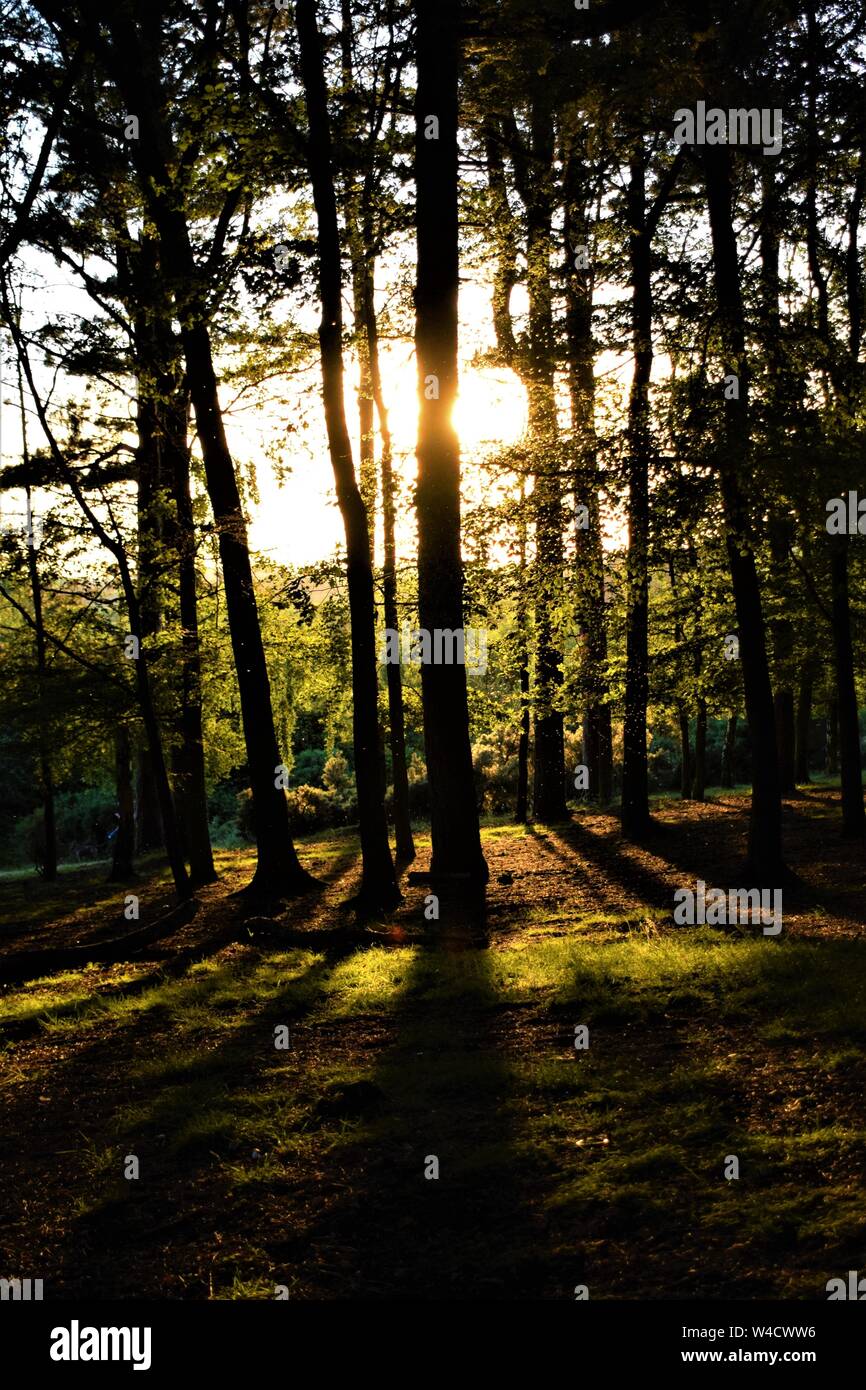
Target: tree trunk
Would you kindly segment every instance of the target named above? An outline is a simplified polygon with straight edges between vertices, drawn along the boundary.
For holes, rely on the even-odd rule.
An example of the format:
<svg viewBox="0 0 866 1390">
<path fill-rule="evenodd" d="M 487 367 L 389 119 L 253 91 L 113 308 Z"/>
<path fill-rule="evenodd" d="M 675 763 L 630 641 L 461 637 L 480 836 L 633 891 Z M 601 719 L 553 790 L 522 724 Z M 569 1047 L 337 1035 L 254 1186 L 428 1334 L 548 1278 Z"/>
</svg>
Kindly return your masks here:
<svg viewBox="0 0 866 1390">
<path fill-rule="evenodd" d="M 627 563 L 626 672 L 623 777 L 621 816 L 623 832 L 631 839 L 642 839 L 650 827 L 647 747 L 648 655 L 649 474 L 651 451 L 649 388 L 653 358 L 652 332 L 651 239 L 646 227 L 646 163 L 642 146 L 631 158 L 628 197 L 628 215 L 632 294 L 632 332 L 634 367 L 629 406 L 628 518 L 629 540 Z"/>
<path fill-rule="evenodd" d="M 139 117 L 141 138 L 130 143 L 142 190 L 159 236 L 161 269 L 171 283 L 180 325 L 187 375 L 218 541 L 230 633 L 238 683 L 254 811 L 258 863 L 250 889 L 267 897 L 305 892 L 315 881 L 301 868 L 291 836 L 285 794 L 276 784 L 280 759 L 274 723 L 268 674 L 258 615 L 244 515 L 232 459 L 226 439 L 208 329 L 204 287 L 194 259 L 186 216 L 169 172 L 174 155 L 169 131 L 164 123 L 159 58 L 150 34 L 145 44 L 126 7 L 112 9 L 108 22 L 112 39 L 110 55 L 115 80 L 129 106 Z"/>
<path fill-rule="evenodd" d="M 827 702 L 825 748 L 825 770 L 828 775 L 835 776 L 839 770 L 839 708 L 837 695 L 832 693 Z"/>
<path fill-rule="evenodd" d="M 518 768 L 515 818 L 516 824 L 526 824 L 529 813 L 529 757 L 530 735 L 530 693 L 529 642 L 527 630 L 528 617 L 525 590 L 527 529 L 524 510 L 525 506 L 525 483 L 521 478 L 520 515 L 518 523 L 519 531 L 517 614 L 518 670 L 520 709 L 520 731 L 518 743 Z"/>
<path fill-rule="evenodd" d="M 706 147 L 704 154 L 707 197 L 713 248 L 714 275 L 726 374 L 737 376 L 738 396 L 725 399 L 725 445 L 720 467 L 721 492 L 727 529 L 727 547 L 738 623 L 743 680 L 751 747 L 752 799 L 749 833 L 749 858 L 753 871 L 768 882 L 774 882 L 782 866 L 781 801 L 775 720 L 759 582 L 755 560 L 748 503 L 743 489 L 751 466 L 751 447 L 745 331 L 737 244 L 733 224 L 730 156 L 727 146 Z"/>
<path fill-rule="evenodd" d="M 370 383 L 377 414 L 381 439 L 381 477 L 383 533 L 383 560 L 382 581 L 385 628 L 395 632 L 399 631 L 397 564 L 395 528 L 395 486 L 392 438 L 381 378 L 378 331 L 374 299 L 374 267 L 371 229 L 365 224 L 362 231 L 366 260 L 364 286 L 361 308 L 370 368 Z M 393 808 L 397 862 L 404 865 L 415 859 L 415 848 L 411 825 L 405 730 L 405 717 L 401 665 L 390 661 L 386 666 L 393 793 Z"/>
<path fill-rule="evenodd" d="M 697 702 L 697 713 L 695 737 L 694 764 L 692 786 L 692 799 L 698 803 L 705 801 L 706 772 L 707 703 L 704 697 L 699 696 Z"/>
<path fill-rule="evenodd" d="M 585 210 L 591 196 L 585 187 L 581 162 L 572 148 L 563 155 L 564 239 L 569 262 L 566 275 L 566 325 L 570 400 L 575 464 L 574 497 L 576 508 L 587 507 L 587 525 L 575 527 L 575 560 L 578 586 L 577 617 L 585 664 L 584 756 L 587 761 L 590 798 L 606 806 L 612 798 L 613 782 L 611 715 L 606 678 L 608 648 L 604 574 L 604 552 L 601 538 L 596 428 L 594 415 L 595 389 L 592 319 L 594 273 L 587 255 L 578 257 L 578 251 L 588 249 L 589 230 Z"/>
<path fill-rule="evenodd" d="M 182 633 L 180 745 L 176 788 L 192 881 L 197 886 L 217 879 L 210 838 L 202 717 L 202 685 L 199 641 L 194 518 L 190 491 L 186 401 L 182 397 L 174 399 L 169 433 L 174 501 L 176 506 L 180 620 Z"/>
<path fill-rule="evenodd" d="M 33 532 L 30 487 L 26 491 L 26 501 L 30 534 L 27 539 L 27 558 L 33 608 L 36 651 L 38 709 L 39 730 L 38 735 L 39 762 L 43 817 L 43 835 L 41 876 L 50 883 L 57 879 L 58 863 L 54 785 L 50 754 L 50 742 L 47 728 L 46 687 L 48 670 L 47 663 L 47 649 L 43 611 L 41 578 L 37 558 L 37 549 Z M 27 448 L 22 386 L 19 368 L 19 390 L 21 398 L 25 466 L 29 462 Z"/>
<path fill-rule="evenodd" d="M 421 626 L 432 635 L 436 629 L 458 630 L 463 628 L 463 570 L 460 543 L 460 450 L 451 418 L 457 391 L 459 251 L 458 246 L 458 0 L 417 0 L 416 166 L 417 214 L 416 348 L 419 386 L 418 479 L 417 487 L 419 608 Z M 426 757 L 431 797 L 432 874 L 442 876 L 465 875 L 477 885 L 487 882 L 488 872 L 481 847 L 469 732 L 465 666 L 427 663 L 421 667 Z"/>
<path fill-rule="evenodd" d="M 128 882 L 134 875 L 135 829 L 135 813 L 131 766 L 131 743 L 128 726 L 122 722 L 117 724 L 115 731 L 115 752 L 116 792 L 118 804 L 118 824 L 114 843 L 112 867 L 109 881 Z"/>
<path fill-rule="evenodd" d="M 140 239 L 138 256 L 140 263 L 139 294 L 132 308 L 138 387 L 136 407 L 137 425 L 137 589 L 140 608 L 142 646 L 158 633 L 161 625 L 160 554 L 163 526 L 159 399 L 157 384 L 158 368 L 153 356 L 154 334 L 150 291 L 158 274 L 156 245 L 145 235 Z M 136 825 L 137 852 L 141 854 L 160 848 L 163 842 L 157 783 L 149 748 L 146 742 L 139 745 L 137 754 Z"/>
<path fill-rule="evenodd" d="M 727 722 L 722 758 L 721 777 L 721 787 L 726 788 L 733 788 L 735 784 L 735 768 L 734 763 L 736 736 L 738 723 L 738 715 L 734 713 L 729 715 Z"/>
<path fill-rule="evenodd" d="M 158 589 L 158 566 L 167 563 L 161 549 L 176 557 L 181 637 L 179 742 L 172 755 L 176 806 L 183 849 L 195 886 L 216 880 L 210 841 L 201 710 L 201 673 L 197 613 L 195 529 L 189 478 L 189 397 L 183 384 L 180 347 L 173 334 L 171 300 L 158 263 L 158 246 L 152 236 L 141 234 L 137 256 L 128 259 L 119 251 L 119 263 L 129 269 L 129 301 L 135 316 L 135 348 L 139 395 L 139 555 L 148 609 L 142 616 L 145 638 L 159 629 L 164 600 Z M 169 496 L 175 502 L 173 511 L 165 502 Z"/>
<path fill-rule="evenodd" d="M 393 792 L 393 808 L 397 861 L 404 865 L 415 859 L 415 848 L 410 813 L 402 675 L 400 663 L 390 662 L 386 665 L 389 717 L 389 738 L 391 757 Z M 377 346 L 372 348 L 374 390 L 382 442 L 381 469 L 383 524 L 383 601 L 385 628 L 395 632 L 399 631 L 398 593 L 395 526 L 395 486 L 391 437 L 379 374 Z M 375 317 L 370 325 L 372 335 L 376 334 Z M 375 345 L 377 341 L 374 335 L 370 343 Z"/>
<path fill-rule="evenodd" d="M 793 685 L 793 662 L 795 642 L 794 625 L 790 618 L 778 617 L 772 623 L 772 640 L 775 683 L 774 707 L 779 765 L 780 786 L 783 795 L 792 795 L 796 789 L 795 766 L 795 699 Z M 790 565 L 788 551 L 790 526 L 787 518 L 776 519 L 770 528 L 770 541 L 772 562 L 781 603 L 787 606 L 791 604 Z"/>
<path fill-rule="evenodd" d="M 843 829 L 846 837 L 862 837 L 866 832 L 866 814 L 863 801 L 862 766 L 851 628 L 848 574 L 848 537 L 833 537 L 831 543 L 832 623 L 836 676 Z"/>
<path fill-rule="evenodd" d="M 549 89 L 534 96 L 530 114 L 531 168 L 526 197 L 527 231 L 527 286 L 529 306 L 529 341 L 524 377 L 527 386 L 529 434 L 536 459 L 533 499 L 536 522 L 535 606 L 536 657 L 535 662 L 533 817 L 545 823 L 567 818 L 565 779 L 563 714 L 557 706 L 562 679 L 562 659 L 555 615 L 561 603 L 563 560 L 563 521 L 561 467 L 556 408 L 553 309 L 551 282 L 551 247 L 553 203 L 554 129 Z"/>
<path fill-rule="evenodd" d="M 177 815 L 166 766 L 161 733 L 154 703 L 147 659 L 147 650 L 141 634 L 141 619 L 138 602 L 127 567 L 121 563 L 121 573 L 132 635 L 139 639 L 139 655 L 134 662 L 139 703 L 147 742 L 148 753 L 158 797 L 163 841 L 178 896 L 182 901 L 192 896 L 192 887 L 187 873 L 180 836 Z"/>
<path fill-rule="evenodd" d="M 800 784 L 807 784 L 810 780 L 810 742 L 813 693 L 815 671 L 812 662 L 808 660 L 801 666 L 796 715 L 796 781 Z"/>
<path fill-rule="evenodd" d="M 366 911 L 390 910 L 401 900 L 390 849 L 385 804 L 384 770 L 379 738 L 374 586 L 367 513 L 356 479 L 345 413 L 343 380 L 340 240 L 331 156 L 331 141 L 322 47 L 315 14 L 315 0 L 297 0 L 296 17 L 309 129 L 307 153 L 318 227 L 319 284 L 322 312 L 319 332 L 326 425 L 338 499 L 346 536 L 348 585 L 351 626 L 354 750 L 362 853 L 362 880 L 358 903 Z"/>
<path fill-rule="evenodd" d="M 690 723 L 688 713 L 685 705 L 680 703 L 678 713 L 681 748 L 681 800 L 690 800 L 692 795 L 693 775 L 693 767 L 690 737 Z"/>
<path fill-rule="evenodd" d="M 159 799 L 150 753 L 146 742 L 142 742 L 138 750 L 136 761 L 136 849 L 138 854 L 144 854 L 159 848 L 163 845 L 163 833 L 160 820 Z"/>
</svg>

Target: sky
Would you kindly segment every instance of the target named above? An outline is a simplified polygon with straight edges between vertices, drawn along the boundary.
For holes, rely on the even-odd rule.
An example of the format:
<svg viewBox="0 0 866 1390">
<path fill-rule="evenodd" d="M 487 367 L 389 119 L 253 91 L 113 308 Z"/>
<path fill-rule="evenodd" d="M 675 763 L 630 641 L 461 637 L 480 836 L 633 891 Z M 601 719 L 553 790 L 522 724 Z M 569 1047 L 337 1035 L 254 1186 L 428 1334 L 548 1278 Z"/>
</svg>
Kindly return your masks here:
<svg viewBox="0 0 866 1390">
<path fill-rule="evenodd" d="M 242 475 L 253 477 L 255 492 L 249 499 L 251 548 L 279 563 L 302 566 L 332 557 L 343 542 L 343 529 L 337 503 L 324 423 L 319 362 L 314 359 L 304 371 L 281 383 L 279 392 L 290 404 L 248 394 L 236 401 L 228 384 L 220 390 L 230 448 Z M 461 371 L 455 422 L 461 443 L 465 493 L 468 503 L 509 485 L 508 479 L 497 481 L 476 466 L 481 458 L 519 441 L 527 425 L 526 389 L 511 370 L 477 365 L 478 355 L 494 343 L 490 285 L 482 272 L 461 281 L 460 306 Z M 390 340 L 381 343 L 383 387 L 392 431 L 398 494 L 397 519 L 397 554 L 414 554 L 416 536 L 411 500 L 416 472 L 415 451 L 418 406 L 413 343 Z M 64 315 L 91 318 L 94 305 L 71 272 L 57 267 L 49 257 L 28 251 L 24 268 L 34 287 L 27 297 L 26 321 L 31 329 Z M 0 412 L 0 467 L 20 462 L 21 433 L 15 376 L 6 351 Z M 357 369 L 346 353 L 346 410 L 357 454 Z M 596 365 L 598 375 L 627 374 L 629 361 L 605 352 Z M 0 517 L 24 513 L 23 494 L 0 492 Z M 57 403 L 81 393 L 80 379 L 68 378 L 55 386 Z M 316 307 L 294 313 L 302 329 L 315 329 Z M 31 451 L 42 443 L 38 421 L 31 415 L 27 433 Z M 609 523 L 607 544 L 619 544 L 622 538 L 616 523 Z M 377 506 L 377 561 L 382 562 L 381 513 Z M 516 288 L 512 307 L 518 316 L 523 309 L 524 290 Z M 121 407 L 133 422 L 135 410 L 132 395 Z M 49 374 L 45 369 L 37 374 L 43 390 L 48 389 Z M 37 513 L 47 499 L 35 497 Z"/>
</svg>

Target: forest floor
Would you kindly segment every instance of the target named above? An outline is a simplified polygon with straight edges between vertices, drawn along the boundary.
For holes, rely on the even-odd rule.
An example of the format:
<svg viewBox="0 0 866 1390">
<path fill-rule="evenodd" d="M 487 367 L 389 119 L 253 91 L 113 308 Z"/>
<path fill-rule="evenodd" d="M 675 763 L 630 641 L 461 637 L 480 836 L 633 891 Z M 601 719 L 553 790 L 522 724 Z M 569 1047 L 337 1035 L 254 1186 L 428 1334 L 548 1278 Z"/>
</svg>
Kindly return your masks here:
<svg viewBox="0 0 866 1390">
<path fill-rule="evenodd" d="M 105 866 L 66 872 L 55 885 L 8 877 L 0 881 L 0 965 L 20 979 L 1 988 L 0 1276 L 43 1278 L 46 1298 L 274 1298 L 279 1286 L 292 1298 L 571 1299 L 578 1284 L 593 1298 L 824 1298 L 826 1280 L 866 1264 L 866 854 L 839 836 L 838 791 L 810 787 L 785 804 L 786 853 L 796 875 L 785 886 L 783 933 L 673 926 L 676 887 L 740 886 L 749 800 L 727 792 L 703 805 L 658 802 L 654 835 L 640 850 L 622 841 L 614 817 L 583 812 L 557 827 L 487 824 L 482 835 L 491 873 L 485 921 L 470 932 L 423 920 L 428 884 L 407 885 L 402 909 L 359 936 L 342 905 L 358 884 L 357 840 L 344 832 L 302 842 L 302 859 L 324 886 L 263 922 L 237 893 L 252 873 L 250 852 L 219 853 L 220 882 L 198 892 L 198 910 L 126 960 L 76 967 L 27 980 L 38 950 L 98 945 L 156 921 L 172 900 L 166 874 L 152 865 L 131 888 L 105 884 Z M 123 919 L 125 893 L 140 895 L 141 922 Z M 425 869 L 430 842 L 421 835 L 414 871 Z M 589 1027 L 589 1049 L 575 1050 L 575 1026 Z M 274 1045 L 280 1027 L 288 1026 L 288 1050 Z"/>
</svg>

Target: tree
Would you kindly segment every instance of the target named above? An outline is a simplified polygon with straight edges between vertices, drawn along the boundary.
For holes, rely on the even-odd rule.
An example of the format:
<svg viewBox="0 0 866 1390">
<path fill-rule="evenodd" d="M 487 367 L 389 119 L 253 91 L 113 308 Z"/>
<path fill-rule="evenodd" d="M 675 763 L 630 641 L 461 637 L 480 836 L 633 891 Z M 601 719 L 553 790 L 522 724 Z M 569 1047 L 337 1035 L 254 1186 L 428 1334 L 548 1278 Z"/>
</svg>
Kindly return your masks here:
<svg viewBox="0 0 866 1390">
<path fill-rule="evenodd" d="M 296 16 L 309 129 L 308 158 L 318 229 L 319 285 L 322 314 L 319 331 L 325 413 L 331 459 L 346 536 L 349 595 L 351 618 L 354 743 L 363 867 L 359 903 L 366 911 L 389 910 L 400 900 L 388 838 L 382 762 L 379 743 L 374 590 L 370 539 L 365 504 L 356 480 L 350 439 L 346 422 L 343 381 L 340 238 L 332 170 L 331 139 L 322 48 L 315 15 L 315 0 L 297 0 Z"/>
<path fill-rule="evenodd" d="M 460 542 L 460 447 L 451 419 L 457 388 L 458 333 L 457 308 L 459 279 L 457 119 L 458 111 L 458 0 L 417 0 L 415 140 L 417 207 L 416 348 L 419 390 L 418 481 L 417 485 L 419 612 L 421 627 L 429 632 L 463 630 L 463 578 Z M 486 883 L 487 867 L 482 852 L 473 780 L 464 665 L 426 664 L 421 668 L 425 747 L 431 798 L 432 874 L 442 878 L 461 877 L 475 883 Z"/>
</svg>

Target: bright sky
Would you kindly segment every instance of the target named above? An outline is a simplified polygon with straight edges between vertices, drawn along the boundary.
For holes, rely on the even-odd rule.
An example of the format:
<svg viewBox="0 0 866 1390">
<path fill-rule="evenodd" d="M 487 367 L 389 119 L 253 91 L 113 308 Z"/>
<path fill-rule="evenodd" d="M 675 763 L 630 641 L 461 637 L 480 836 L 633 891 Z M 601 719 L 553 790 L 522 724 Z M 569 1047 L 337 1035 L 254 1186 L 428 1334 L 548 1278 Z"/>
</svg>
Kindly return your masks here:
<svg viewBox="0 0 866 1390">
<path fill-rule="evenodd" d="M 281 563 L 301 565 L 331 556 L 344 539 L 336 498 L 324 424 L 318 361 L 282 386 L 291 406 L 247 398 L 233 405 L 229 387 L 221 389 L 230 446 L 238 466 L 254 471 L 258 500 L 250 505 L 252 547 Z M 512 371 L 471 365 L 477 353 L 493 344 L 490 286 L 475 279 L 461 282 L 461 377 L 455 420 L 461 442 L 466 493 L 478 494 L 483 478 L 487 487 L 491 480 L 474 466 L 481 457 L 518 442 L 526 426 L 526 392 Z M 382 343 L 383 384 L 393 438 L 398 489 L 398 554 L 415 552 L 415 518 L 410 504 L 416 471 L 417 391 L 413 344 L 392 341 Z M 28 253 L 27 271 L 45 286 L 27 296 L 29 327 L 62 315 L 92 316 L 92 302 L 70 273 L 59 270 L 49 258 Z M 3 376 L 0 453 L 4 465 L 20 461 L 21 440 L 15 379 L 7 363 Z M 357 451 L 357 372 L 347 353 L 346 408 Z M 7 515 L 24 510 L 23 495 L 0 493 L 0 510 Z M 604 353 L 596 371 L 627 370 L 629 364 Z M 60 383 L 55 403 L 80 392 L 78 379 Z M 31 450 L 41 444 L 38 422 L 33 418 L 27 429 Z M 622 543 L 618 526 L 609 531 L 607 544 Z M 381 561 L 381 516 L 377 528 L 377 559 Z M 521 312 L 523 293 L 516 290 L 514 311 Z M 132 419 L 135 410 L 131 399 L 127 405 Z M 304 328 L 314 327 L 315 313 Z M 44 388 L 48 374 L 39 374 Z"/>
</svg>

